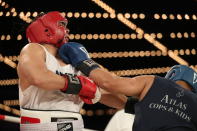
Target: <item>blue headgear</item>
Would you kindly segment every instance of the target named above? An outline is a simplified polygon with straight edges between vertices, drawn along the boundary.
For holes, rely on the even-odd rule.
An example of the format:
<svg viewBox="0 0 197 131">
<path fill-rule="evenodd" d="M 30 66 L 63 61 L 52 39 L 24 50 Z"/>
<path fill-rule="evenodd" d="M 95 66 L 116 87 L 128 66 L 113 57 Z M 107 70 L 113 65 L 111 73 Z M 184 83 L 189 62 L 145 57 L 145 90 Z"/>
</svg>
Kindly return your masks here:
<svg viewBox="0 0 197 131">
<path fill-rule="evenodd" d="M 197 74 L 193 69 L 188 67 L 189 66 L 181 65 L 176 65 L 172 67 L 167 73 L 165 77 L 165 78 L 175 81 L 181 80 L 186 82 L 192 87 L 193 91 L 193 92 L 197 93 Z"/>
</svg>

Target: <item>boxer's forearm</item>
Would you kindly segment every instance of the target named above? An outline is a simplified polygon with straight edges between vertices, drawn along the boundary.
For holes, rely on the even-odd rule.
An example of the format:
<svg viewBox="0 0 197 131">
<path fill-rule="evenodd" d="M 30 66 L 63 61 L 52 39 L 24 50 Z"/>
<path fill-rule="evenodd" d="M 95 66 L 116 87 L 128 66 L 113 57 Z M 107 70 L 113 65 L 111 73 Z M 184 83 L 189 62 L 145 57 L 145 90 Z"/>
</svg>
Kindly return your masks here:
<svg viewBox="0 0 197 131">
<path fill-rule="evenodd" d="M 101 98 L 99 102 L 107 106 L 118 109 L 121 109 L 125 107 L 125 104 L 127 100 L 127 97 L 124 95 L 114 94 L 107 92 L 104 93 L 102 92 Z"/>
<path fill-rule="evenodd" d="M 142 92 L 144 88 L 148 77 L 145 76 L 141 77 L 142 76 L 130 78 L 128 77 L 120 77 L 113 74 L 103 69 L 99 68 L 98 68 L 91 71 L 89 77 L 100 87 L 110 92 L 115 93 L 123 94 L 127 96 L 136 96 L 138 97 Z"/>
<path fill-rule="evenodd" d="M 110 89 L 111 87 L 110 85 L 114 79 L 113 79 L 112 75 L 108 72 L 107 72 L 102 69 L 99 68 L 92 70 L 89 75 L 89 79 L 90 77 L 97 85 L 103 89 L 107 90 L 108 91 L 112 90 Z"/>
</svg>

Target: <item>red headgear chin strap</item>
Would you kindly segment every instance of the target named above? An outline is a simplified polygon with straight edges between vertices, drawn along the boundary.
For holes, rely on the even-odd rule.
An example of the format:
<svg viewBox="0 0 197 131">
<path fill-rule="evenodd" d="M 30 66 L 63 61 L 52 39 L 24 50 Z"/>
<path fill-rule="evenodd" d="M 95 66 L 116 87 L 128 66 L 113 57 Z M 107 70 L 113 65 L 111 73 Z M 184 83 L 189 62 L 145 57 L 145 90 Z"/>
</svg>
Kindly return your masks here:
<svg viewBox="0 0 197 131">
<path fill-rule="evenodd" d="M 59 48 L 62 45 L 66 42 L 67 42 L 66 38 L 65 38 L 67 34 L 66 35 L 65 27 L 60 25 L 59 23 L 62 22 L 67 23 L 67 19 L 64 18 L 60 13 L 61 12 L 56 11 L 52 11 L 40 17 L 30 24 L 26 30 L 26 36 L 29 41 L 33 43 L 37 43 L 41 44 L 45 43 L 48 44 L 52 44 Z"/>
</svg>

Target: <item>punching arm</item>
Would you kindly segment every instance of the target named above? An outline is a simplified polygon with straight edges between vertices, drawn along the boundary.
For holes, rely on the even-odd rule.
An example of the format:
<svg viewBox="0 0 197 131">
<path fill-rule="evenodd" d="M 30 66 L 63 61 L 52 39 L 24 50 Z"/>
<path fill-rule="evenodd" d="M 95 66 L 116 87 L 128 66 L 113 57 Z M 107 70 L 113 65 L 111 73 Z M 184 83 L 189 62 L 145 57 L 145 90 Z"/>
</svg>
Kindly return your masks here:
<svg viewBox="0 0 197 131">
<path fill-rule="evenodd" d="M 148 87 L 145 89 L 148 89 L 151 85 L 154 78 L 153 76 L 140 76 L 131 78 L 121 77 L 115 75 L 101 68 L 99 68 L 99 65 L 91 59 L 90 58 L 84 46 L 78 43 L 72 42 L 65 44 L 59 49 L 59 55 L 62 59 L 62 60 L 66 62 L 66 61 L 81 71 L 94 81 L 98 86 L 110 92 L 123 94 L 127 96 L 136 96 L 140 98 L 142 98 L 145 87 Z"/>
<path fill-rule="evenodd" d="M 101 94 L 101 100 L 99 102 L 105 105 L 113 108 L 120 109 L 124 108 L 125 104 L 127 100 L 127 97 L 125 95 L 119 94 L 115 93 L 117 94 L 113 94 L 105 90 L 101 89 L 100 88 L 101 92 L 102 96 Z"/>
</svg>

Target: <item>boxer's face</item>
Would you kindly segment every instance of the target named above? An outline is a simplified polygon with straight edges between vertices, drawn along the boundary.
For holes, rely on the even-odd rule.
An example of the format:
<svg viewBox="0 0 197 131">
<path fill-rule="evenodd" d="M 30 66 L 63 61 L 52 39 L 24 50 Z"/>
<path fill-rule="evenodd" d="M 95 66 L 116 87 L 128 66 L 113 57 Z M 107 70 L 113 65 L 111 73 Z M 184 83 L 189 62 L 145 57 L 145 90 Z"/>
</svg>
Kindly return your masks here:
<svg viewBox="0 0 197 131">
<path fill-rule="evenodd" d="M 60 21 L 58 22 L 58 26 L 63 27 L 64 27 L 65 31 L 65 38 L 64 36 L 65 42 L 68 42 L 69 40 L 69 33 L 70 31 L 67 27 L 68 22 L 66 20 L 64 21 Z"/>
</svg>

